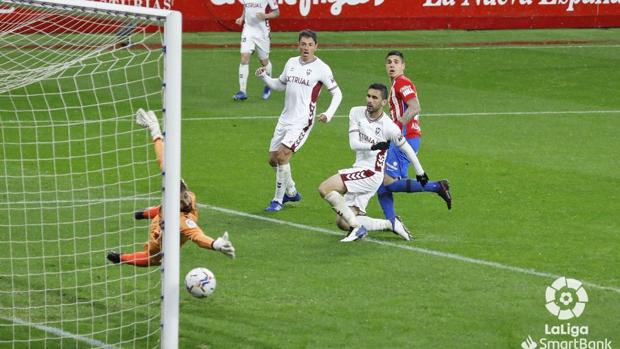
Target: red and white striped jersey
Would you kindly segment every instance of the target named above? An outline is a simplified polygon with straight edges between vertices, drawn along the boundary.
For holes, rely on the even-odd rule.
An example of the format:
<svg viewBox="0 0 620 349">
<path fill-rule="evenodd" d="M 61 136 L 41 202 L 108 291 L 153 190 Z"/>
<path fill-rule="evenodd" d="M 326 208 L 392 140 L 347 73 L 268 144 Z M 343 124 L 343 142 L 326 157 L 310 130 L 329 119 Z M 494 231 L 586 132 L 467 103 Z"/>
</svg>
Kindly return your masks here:
<svg viewBox="0 0 620 349">
<path fill-rule="evenodd" d="M 407 124 L 405 130 L 403 130 L 403 125 L 398 120 L 404 113 L 407 107 L 407 102 L 413 98 L 417 97 L 417 91 L 415 85 L 405 75 L 401 75 L 394 79 L 391 87 L 388 100 L 389 100 L 390 111 L 392 119 L 399 127 L 407 139 L 421 136 L 421 129 L 419 125 L 419 121 L 415 118 L 411 119 Z"/>
<path fill-rule="evenodd" d="M 260 20 L 256 17 L 257 13 L 269 13 L 274 10 L 278 9 L 278 4 L 277 0 L 240 0 L 240 1 L 244 7 L 244 32 L 246 35 L 250 33 L 261 34 L 267 37 L 270 33 L 269 20 Z"/>
<path fill-rule="evenodd" d="M 316 103 L 323 85 L 330 91 L 337 88 L 337 84 L 333 76 L 331 68 L 318 57 L 312 62 L 304 63 L 299 56 L 288 59 L 286 64 L 282 73 L 279 78 L 280 82 L 286 85 L 285 92 L 285 104 L 279 120 L 282 125 L 293 125 L 298 126 L 311 125 L 315 116 L 316 110 Z"/>
<path fill-rule="evenodd" d="M 376 143 L 389 141 L 398 146 L 402 145 L 406 141 L 399 129 L 385 113 L 379 119 L 373 120 L 369 119 L 366 106 L 352 107 L 349 116 L 349 137 L 360 137 L 356 141 L 363 144 L 367 144 L 369 148 Z M 356 150 L 356 160 L 352 168 L 359 168 L 370 169 L 379 172 L 383 171 L 387 153 L 387 150 L 368 150 Z"/>
</svg>

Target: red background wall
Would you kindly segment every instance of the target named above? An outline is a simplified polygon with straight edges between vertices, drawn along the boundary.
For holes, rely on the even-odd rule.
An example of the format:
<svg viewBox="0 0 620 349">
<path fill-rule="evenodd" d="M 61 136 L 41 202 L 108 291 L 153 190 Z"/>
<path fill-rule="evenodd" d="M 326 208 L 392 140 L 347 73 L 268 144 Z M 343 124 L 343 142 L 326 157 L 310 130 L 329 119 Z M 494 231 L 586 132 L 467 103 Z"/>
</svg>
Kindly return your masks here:
<svg viewBox="0 0 620 349">
<path fill-rule="evenodd" d="M 318 30 L 394 30 L 417 29 L 488 29 L 578 27 L 620 27 L 620 0 L 278 0 L 281 14 L 280 18 L 271 22 L 274 31 L 295 31 L 306 28 Z M 176 9 L 183 12 L 185 31 L 239 31 L 240 29 L 233 21 L 242 13 L 242 6 L 238 0 L 176 0 L 170 5 L 173 0 L 103 0 L 103 1 L 145 6 Z"/>
</svg>

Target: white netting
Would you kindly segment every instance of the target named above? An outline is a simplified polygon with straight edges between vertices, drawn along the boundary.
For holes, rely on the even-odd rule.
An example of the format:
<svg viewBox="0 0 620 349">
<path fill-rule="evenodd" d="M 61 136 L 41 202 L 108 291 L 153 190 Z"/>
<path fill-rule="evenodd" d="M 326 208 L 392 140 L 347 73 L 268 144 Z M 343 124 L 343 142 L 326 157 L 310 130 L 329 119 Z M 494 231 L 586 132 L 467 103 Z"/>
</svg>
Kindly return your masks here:
<svg viewBox="0 0 620 349">
<path fill-rule="evenodd" d="M 158 111 L 162 110 L 163 42 L 162 24 L 159 19 L 133 15 L 97 12 L 0 0 L 0 348 L 119 348 L 151 348 L 159 346 L 160 290 L 160 270 L 109 264 L 105 257 L 108 250 L 128 252 L 141 249 L 148 236 L 148 222 L 133 220 L 133 211 L 159 203 L 161 195 L 161 178 L 148 132 L 133 122 L 135 112 L 139 107 Z"/>
</svg>

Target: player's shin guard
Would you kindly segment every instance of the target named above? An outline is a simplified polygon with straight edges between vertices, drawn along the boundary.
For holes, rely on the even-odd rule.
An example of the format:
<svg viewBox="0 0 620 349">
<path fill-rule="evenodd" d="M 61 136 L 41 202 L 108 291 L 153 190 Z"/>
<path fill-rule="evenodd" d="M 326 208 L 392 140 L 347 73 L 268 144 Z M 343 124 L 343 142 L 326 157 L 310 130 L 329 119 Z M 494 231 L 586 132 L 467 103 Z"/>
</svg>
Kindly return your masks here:
<svg viewBox="0 0 620 349">
<path fill-rule="evenodd" d="M 393 196 L 392 192 L 388 191 L 383 184 L 379 188 L 377 192 L 377 197 L 386 219 L 392 219 L 396 216 L 394 208 L 394 203 Z"/>
<path fill-rule="evenodd" d="M 273 200 L 282 203 L 283 199 L 286 189 L 287 182 L 291 180 L 291 171 L 290 164 L 282 164 L 277 166 L 276 173 L 276 185 L 275 192 Z"/>
<path fill-rule="evenodd" d="M 396 181 L 385 187 L 388 191 L 393 192 L 433 192 L 437 193 L 439 191 L 440 187 L 438 182 L 428 182 L 424 187 L 418 182 L 414 180 L 410 179 L 402 179 Z"/>
<path fill-rule="evenodd" d="M 365 216 L 356 216 L 358 222 L 369 230 L 374 231 L 387 230 L 391 230 L 392 226 L 390 221 L 385 219 L 377 219 Z"/>
<path fill-rule="evenodd" d="M 241 91 L 245 93 L 247 89 L 247 84 L 249 72 L 249 64 L 240 64 L 239 67 L 239 85 L 240 91 Z"/>
<path fill-rule="evenodd" d="M 332 209 L 348 223 L 350 227 L 355 228 L 361 226 L 357 219 L 357 217 L 354 213 L 346 204 L 343 196 L 339 193 L 335 191 L 332 191 L 326 194 L 324 198 L 332 207 Z"/>
<path fill-rule="evenodd" d="M 149 253 L 145 251 L 140 251 L 142 252 L 137 252 L 129 254 L 122 254 L 120 257 L 121 263 L 128 264 L 140 267 L 146 267 L 151 266 Z"/>
</svg>

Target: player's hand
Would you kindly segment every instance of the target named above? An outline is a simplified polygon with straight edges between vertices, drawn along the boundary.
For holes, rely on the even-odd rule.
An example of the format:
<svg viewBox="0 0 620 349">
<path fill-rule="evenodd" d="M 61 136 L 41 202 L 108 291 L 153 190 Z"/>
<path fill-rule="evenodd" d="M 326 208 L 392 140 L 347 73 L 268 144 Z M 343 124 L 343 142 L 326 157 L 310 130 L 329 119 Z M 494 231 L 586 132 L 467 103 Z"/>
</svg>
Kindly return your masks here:
<svg viewBox="0 0 620 349">
<path fill-rule="evenodd" d="M 259 77 L 266 74 L 266 68 L 264 67 L 260 67 L 256 70 L 255 74 L 258 78 Z"/>
<path fill-rule="evenodd" d="M 161 132 L 159 123 L 156 116 L 152 110 L 147 112 L 141 108 L 139 108 L 136 113 L 136 122 L 140 125 L 144 127 L 149 129 L 153 140 L 155 140 L 159 138 L 163 138 Z"/>
<path fill-rule="evenodd" d="M 370 149 L 373 150 L 385 150 L 389 149 L 390 145 L 390 144 L 389 140 L 388 142 L 379 142 L 375 144 L 372 145 Z"/>
<path fill-rule="evenodd" d="M 241 26 L 243 23 L 243 17 L 240 17 L 236 19 L 235 22 L 237 25 Z"/>
<path fill-rule="evenodd" d="M 319 121 L 324 122 L 322 123 L 326 123 L 330 121 L 332 119 L 330 118 L 325 114 L 323 112 L 319 117 Z"/>
<path fill-rule="evenodd" d="M 416 175 L 416 179 L 422 186 L 423 187 L 428 183 L 429 179 L 426 173 L 421 174 L 423 175 Z"/>
<path fill-rule="evenodd" d="M 262 21 L 266 19 L 266 14 L 261 12 L 259 12 L 256 14 L 256 18 Z"/>
<path fill-rule="evenodd" d="M 228 233 L 226 231 L 222 236 L 217 238 L 213 243 L 213 249 L 221 252 L 232 258 L 235 258 L 235 249 L 229 239 Z"/>
</svg>

